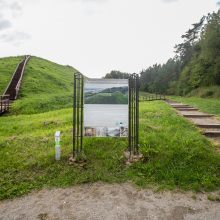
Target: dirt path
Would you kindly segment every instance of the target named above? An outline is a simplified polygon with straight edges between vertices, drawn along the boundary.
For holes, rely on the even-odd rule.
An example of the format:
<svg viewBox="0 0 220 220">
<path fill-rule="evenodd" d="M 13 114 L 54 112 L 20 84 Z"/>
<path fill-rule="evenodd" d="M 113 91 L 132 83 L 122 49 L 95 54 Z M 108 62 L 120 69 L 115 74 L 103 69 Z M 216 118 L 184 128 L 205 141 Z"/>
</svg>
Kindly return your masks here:
<svg viewBox="0 0 220 220">
<path fill-rule="evenodd" d="M 197 194 L 196 198 L 192 198 L 193 193 L 182 193 L 166 192 L 156 193 L 151 190 L 139 190 L 131 184 L 114 184 L 112 185 L 100 183 L 95 183 L 97 184 L 77 186 L 71 188 L 61 189 L 45 190 L 33 193 L 23 197 L 13 200 L 8 200 L 0 202 L 0 220 L 7 220 L 15 219 L 26 220 L 32 220 L 36 219 L 47 220 L 69 219 L 74 220 L 116 220 L 120 219 L 127 220 L 137 220 L 141 219 L 160 220 L 181 220 L 185 219 L 190 220 L 220 220 L 220 203 L 209 201 L 206 194 Z"/>
</svg>

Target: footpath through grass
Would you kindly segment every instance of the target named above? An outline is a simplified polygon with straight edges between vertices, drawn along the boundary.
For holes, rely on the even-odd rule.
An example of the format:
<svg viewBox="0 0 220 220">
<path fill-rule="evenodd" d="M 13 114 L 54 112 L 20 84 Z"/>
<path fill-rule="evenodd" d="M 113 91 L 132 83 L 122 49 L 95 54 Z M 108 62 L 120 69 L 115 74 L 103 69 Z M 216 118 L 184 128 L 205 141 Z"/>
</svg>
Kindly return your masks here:
<svg viewBox="0 0 220 220">
<path fill-rule="evenodd" d="M 183 104 L 188 104 L 201 110 L 202 111 L 212 114 L 214 114 L 220 117 L 220 99 L 211 98 L 207 98 L 191 97 L 183 97 L 171 96 L 173 97 L 169 97 L 169 98 L 178 102 L 185 103 Z"/>
<path fill-rule="evenodd" d="M 185 190 L 214 190 L 220 188 L 220 156 L 206 138 L 201 135 L 197 129 L 183 118 L 176 115 L 173 109 L 165 103 L 161 101 L 151 102 L 141 103 L 140 110 L 140 142 L 141 150 L 144 155 L 144 161 L 135 164 L 128 168 L 124 164 L 123 157 L 123 153 L 127 146 L 127 139 L 109 138 L 85 138 L 84 147 L 87 158 L 87 165 L 83 168 L 68 165 L 68 159 L 69 155 L 72 151 L 72 109 L 68 109 L 58 110 L 40 114 L 2 117 L 0 119 L 0 199 L 12 198 L 16 196 L 20 196 L 33 190 L 54 187 L 65 187 L 84 183 L 100 181 L 109 182 L 119 182 L 132 181 L 140 186 L 147 186 L 152 185 L 169 189 L 178 188 Z M 56 130 L 61 130 L 62 134 L 62 160 L 57 163 L 54 159 L 54 134 Z"/>
</svg>

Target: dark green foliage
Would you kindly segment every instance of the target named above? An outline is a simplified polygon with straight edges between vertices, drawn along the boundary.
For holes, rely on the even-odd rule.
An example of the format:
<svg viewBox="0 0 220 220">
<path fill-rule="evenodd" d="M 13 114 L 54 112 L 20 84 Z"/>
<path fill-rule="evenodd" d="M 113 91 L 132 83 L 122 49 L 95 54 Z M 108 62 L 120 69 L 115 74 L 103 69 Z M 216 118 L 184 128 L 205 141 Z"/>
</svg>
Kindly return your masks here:
<svg viewBox="0 0 220 220">
<path fill-rule="evenodd" d="M 129 73 L 125 73 L 118 71 L 114 71 L 116 70 L 112 71 L 109 73 L 108 72 L 104 78 L 109 79 L 128 79 L 130 75 Z"/>
<path fill-rule="evenodd" d="M 128 87 L 111 87 L 113 88 L 108 88 L 101 91 L 97 91 L 96 93 L 92 92 L 86 92 L 85 97 L 85 104 L 128 104 Z"/>
<path fill-rule="evenodd" d="M 169 90 L 171 82 L 177 81 L 179 76 L 180 68 L 180 61 L 173 59 L 169 59 L 166 64 L 160 65 L 156 64 L 141 72 L 140 75 L 141 89 L 144 91 L 152 93 L 167 93 Z"/>
<path fill-rule="evenodd" d="M 207 16 L 206 19 L 207 21 L 203 28 L 203 30 L 200 34 L 200 39 L 196 43 L 196 49 L 193 54 L 192 57 L 185 67 L 181 73 L 179 80 L 179 86 L 177 89 L 178 94 L 183 95 L 188 93 L 193 90 L 203 86 L 207 86 L 220 85 L 220 11 Z"/>
<path fill-rule="evenodd" d="M 194 90 L 202 87 L 215 86 L 213 85 L 220 86 L 220 11 L 202 17 L 201 20 L 197 23 L 182 36 L 184 42 L 175 46 L 176 55 L 174 59 L 170 59 L 165 65 L 154 65 L 146 70 L 141 72 L 141 89 L 147 92 L 152 92 L 182 95 L 186 95 L 190 93 Z M 207 96 L 216 96 L 216 94 L 207 93 Z"/>
<path fill-rule="evenodd" d="M 121 92 L 123 94 L 128 94 L 128 87 L 126 86 L 124 87 L 114 87 L 102 90 L 102 93 L 108 93 Z"/>
<path fill-rule="evenodd" d="M 86 104 L 128 104 L 128 95 L 124 95 L 124 94 L 118 91 L 117 92 L 111 93 L 103 93 L 97 94 L 93 96 L 86 98 L 85 101 Z"/>
</svg>

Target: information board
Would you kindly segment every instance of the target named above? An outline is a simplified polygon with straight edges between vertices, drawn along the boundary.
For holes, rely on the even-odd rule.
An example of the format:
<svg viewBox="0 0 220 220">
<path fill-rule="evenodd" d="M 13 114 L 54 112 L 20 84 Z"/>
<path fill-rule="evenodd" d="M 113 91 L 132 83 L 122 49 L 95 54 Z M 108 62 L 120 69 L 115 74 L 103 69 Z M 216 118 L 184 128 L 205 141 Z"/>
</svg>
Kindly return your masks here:
<svg viewBox="0 0 220 220">
<path fill-rule="evenodd" d="M 128 95 L 129 91 L 128 86 L 128 79 L 85 79 L 84 86 L 84 137 L 128 137 L 128 109 L 129 111 L 128 102 Z"/>
</svg>

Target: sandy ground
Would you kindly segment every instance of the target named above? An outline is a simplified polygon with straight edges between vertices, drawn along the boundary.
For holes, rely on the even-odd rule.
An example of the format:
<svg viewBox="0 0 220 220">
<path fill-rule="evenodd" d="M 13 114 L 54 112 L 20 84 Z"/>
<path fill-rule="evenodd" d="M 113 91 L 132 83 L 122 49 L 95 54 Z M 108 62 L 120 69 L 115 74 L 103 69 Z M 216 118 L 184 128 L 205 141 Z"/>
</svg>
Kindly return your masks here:
<svg viewBox="0 0 220 220">
<path fill-rule="evenodd" d="M 0 220 L 10 219 L 31 220 L 37 219 L 46 220 L 59 220 L 63 219 L 80 220 L 134 220 L 144 219 L 173 220 L 181 220 L 185 219 L 190 220 L 220 220 L 220 203 L 207 200 L 207 194 L 197 194 L 196 198 L 192 198 L 194 193 L 166 192 L 154 192 L 151 190 L 140 190 L 131 184 L 111 184 L 95 183 L 97 184 L 76 186 L 70 188 L 62 189 L 42 190 L 17 199 L 1 201 L 0 204 Z"/>
</svg>

